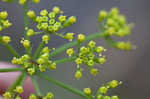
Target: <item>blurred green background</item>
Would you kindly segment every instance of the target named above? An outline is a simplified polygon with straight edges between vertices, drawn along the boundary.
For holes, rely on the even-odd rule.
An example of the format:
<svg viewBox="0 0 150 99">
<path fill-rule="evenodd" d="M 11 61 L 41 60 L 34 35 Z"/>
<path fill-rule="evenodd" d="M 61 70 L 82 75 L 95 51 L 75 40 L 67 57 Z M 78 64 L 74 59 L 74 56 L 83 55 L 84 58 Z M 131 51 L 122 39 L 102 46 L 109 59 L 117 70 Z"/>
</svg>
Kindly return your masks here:
<svg viewBox="0 0 150 99">
<path fill-rule="evenodd" d="M 149 54 L 150 46 L 150 38 L 149 40 L 150 35 L 149 30 L 150 32 L 150 14 L 149 12 L 150 8 L 149 3 L 150 5 L 150 0 L 41 0 L 41 3 L 36 5 L 32 3 L 29 4 L 29 8 L 35 10 L 38 14 L 41 9 L 46 9 L 50 10 L 54 6 L 60 6 L 64 13 L 69 16 L 73 15 L 77 16 L 77 23 L 71 27 L 65 30 L 65 31 L 77 33 L 86 33 L 86 35 L 96 32 L 98 29 L 97 20 L 98 12 L 103 9 L 109 10 L 111 8 L 115 6 L 119 8 L 121 13 L 127 16 L 128 21 L 134 23 L 135 27 L 133 28 L 132 35 L 123 40 L 130 40 L 132 43 L 137 45 L 137 49 L 135 51 L 127 52 L 119 51 L 112 48 L 108 48 L 108 51 L 105 53 L 107 57 L 107 63 L 103 65 L 98 66 L 100 70 L 100 74 L 94 79 L 88 72 L 84 72 L 84 77 L 80 80 L 75 80 L 74 75 L 75 70 L 76 66 L 74 63 L 68 63 L 57 66 L 57 70 L 52 72 L 48 72 L 47 75 L 57 79 L 81 90 L 85 87 L 90 87 L 95 91 L 101 85 L 106 82 L 114 79 L 123 81 L 123 85 L 117 89 L 113 90 L 112 94 L 118 94 L 120 97 L 120 99 L 148 99 L 150 96 L 150 69 L 149 65 L 150 53 Z M 21 54 L 25 52 L 22 46 L 20 46 L 20 39 L 23 35 L 23 16 L 22 7 L 14 3 L 12 4 L 7 4 L 0 1 L 0 11 L 7 10 L 9 14 L 9 18 L 13 25 L 12 27 L 8 29 L 3 31 L 6 34 L 11 35 L 13 41 L 12 44 L 17 51 Z M 54 85 L 40 79 L 37 79 L 40 84 L 40 87 L 43 93 L 44 93 L 48 90 L 53 92 L 55 95 L 55 99 L 64 99 L 68 98 L 73 99 L 82 99 L 82 98 Z M 68 42 L 56 36 L 51 36 L 51 43 L 49 44 L 50 48 L 56 48 Z M 0 46 L 0 60 L 5 61 L 10 60 L 12 57 L 5 47 Z M 37 36 L 32 39 L 33 50 L 35 50 L 40 41 L 40 37 Z M 104 45 L 103 40 L 98 39 L 100 40 L 96 40 L 97 44 Z M 55 57 L 55 59 L 62 58 L 67 55 L 63 54 Z M 32 23 L 30 27 L 35 27 Z"/>
</svg>

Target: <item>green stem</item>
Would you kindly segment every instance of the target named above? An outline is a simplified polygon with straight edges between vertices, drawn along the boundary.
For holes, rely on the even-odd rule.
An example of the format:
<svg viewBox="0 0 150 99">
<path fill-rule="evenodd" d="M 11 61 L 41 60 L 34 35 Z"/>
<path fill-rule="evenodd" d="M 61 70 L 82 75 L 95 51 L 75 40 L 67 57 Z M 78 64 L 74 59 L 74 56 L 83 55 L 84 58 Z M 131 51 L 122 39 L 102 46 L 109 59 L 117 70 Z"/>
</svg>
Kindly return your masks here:
<svg viewBox="0 0 150 99">
<path fill-rule="evenodd" d="M 59 64 L 72 61 L 76 59 L 76 57 L 69 57 L 71 58 L 66 58 L 54 61 L 56 64 Z"/>
<path fill-rule="evenodd" d="M 50 57 L 54 56 L 64 51 L 69 48 L 78 44 L 78 43 L 77 39 L 76 41 L 71 42 L 64 45 L 59 48 L 58 48 L 50 54 Z M 86 40 L 85 38 L 84 42 L 90 40 L 98 38 L 100 38 L 104 37 L 104 34 L 102 33 L 96 33 L 92 34 L 86 37 Z"/>
<path fill-rule="evenodd" d="M 5 46 L 12 55 L 16 57 L 19 57 L 19 55 L 16 51 L 11 45 L 3 43 L 0 43 Z"/>
<path fill-rule="evenodd" d="M 11 72 L 22 71 L 25 69 L 21 68 L 2 68 L 1 70 L 0 68 L 0 72 Z"/>
<path fill-rule="evenodd" d="M 41 42 L 34 55 L 33 59 L 39 58 L 37 57 L 39 56 L 41 51 L 44 46 L 44 42 Z"/>
<path fill-rule="evenodd" d="M 33 84 L 35 89 L 38 96 L 42 96 L 42 95 L 39 88 L 37 81 L 32 77 L 31 76 L 32 82 Z"/>
<path fill-rule="evenodd" d="M 16 86 L 21 85 L 23 85 L 25 78 L 26 80 L 27 74 L 26 73 L 22 72 L 12 85 L 9 87 L 8 91 L 12 92 L 16 87 Z"/>
<path fill-rule="evenodd" d="M 39 76 L 37 77 L 39 77 L 50 82 L 51 83 L 55 84 L 56 85 L 69 91 L 84 98 L 87 99 L 91 99 L 91 97 L 86 95 L 81 91 L 75 88 L 73 88 L 70 86 L 59 81 L 52 78 L 41 73 L 36 74 Z"/>
</svg>

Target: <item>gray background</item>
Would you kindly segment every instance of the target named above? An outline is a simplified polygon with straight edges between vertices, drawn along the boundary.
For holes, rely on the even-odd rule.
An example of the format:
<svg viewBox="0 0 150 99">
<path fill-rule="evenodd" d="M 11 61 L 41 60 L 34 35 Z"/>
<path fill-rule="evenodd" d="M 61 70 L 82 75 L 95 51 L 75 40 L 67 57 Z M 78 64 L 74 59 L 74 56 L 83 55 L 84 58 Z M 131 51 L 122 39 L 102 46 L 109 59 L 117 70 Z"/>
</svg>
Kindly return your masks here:
<svg viewBox="0 0 150 99">
<path fill-rule="evenodd" d="M 75 64 L 69 63 L 62 65 L 58 65 L 56 71 L 47 73 L 47 75 L 52 76 L 52 77 L 71 85 L 76 88 L 81 89 L 85 87 L 91 87 L 95 91 L 99 86 L 108 81 L 114 79 L 122 80 L 124 82 L 122 86 L 113 91 L 113 94 L 118 94 L 120 97 L 120 99 L 148 99 L 150 96 L 150 78 L 149 80 L 150 70 L 149 63 L 148 63 L 150 55 L 149 51 L 150 49 L 149 31 L 150 21 L 150 14 L 149 12 L 150 8 L 149 3 L 150 5 L 150 0 L 41 0 L 42 2 L 37 5 L 30 3 L 28 7 L 33 9 L 37 12 L 42 9 L 46 9 L 50 10 L 54 5 L 60 6 L 64 11 L 66 15 L 76 15 L 78 19 L 77 23 L 64 31 L 79 33 L 86 33 L 87 35 L 98 31 L 97 24 L 97 17 L 99 10 L 104 9 L 109 10 L 111 7 L 116 6 L 120 9 L 120 12 L 126 15 L 129 22 L 135 23 L 135 27 L 133 28 L 132 35 L 124 40 L 128 40 L 132 41 L 132 43 L 137 45 L 137 50 L 129 52 L 118 51 L 110 47 L 106 53 L 108 61 L 105 65 L 97 66 L 100 67 L 100 74 L 94 79 L 88 72 L 84 72 L 84 77 L 78 81 L 74 79 Z M 23 16 L 22 7 L 14 3 L 10 4 L 2 3 L 0 0 L 0 11 L 7 10 L 9 14 L 9 19 L 13 22 L 13 26 L 9 29 L 2 31 L 6 34 L 12 35 L 13 42 L 12 44 L 20 53 L 24 53 L 24 49 L 19 44 L 20 39 L 19 38 L 23 36 Z M 41 85 L 41 89 L 44 94 L 48 90 L 52 91 L 55 95 L 55 99 L 64 99 L 69 98 L 74 99 L 79 98 L 77 99 L 82 99 L 82 98 L 64 90 L 52 84 L 50 84 L 42 80 L 38 79 L 38 80 Z M 52 36 L 51 44 L 50 42 L 49 47 L 57 47 L 68 42 L 58 37 Z M 9 53 L 4 47 L 0 46 L 0 60 L 3 61 L 9 60 L 13 57 Z M 40 40 L 41 39 L 37 36 L 33 38 L 32 44 L 34 44 L 34 50 L 36 48 Z M 104 45 L 103 40 L 97 40 L 98 45 Z M 61 54 L 55 58 L 63 58 L 65 54 Z M 35 25 L 31 25 L 32 28 Z"/>
</svg>

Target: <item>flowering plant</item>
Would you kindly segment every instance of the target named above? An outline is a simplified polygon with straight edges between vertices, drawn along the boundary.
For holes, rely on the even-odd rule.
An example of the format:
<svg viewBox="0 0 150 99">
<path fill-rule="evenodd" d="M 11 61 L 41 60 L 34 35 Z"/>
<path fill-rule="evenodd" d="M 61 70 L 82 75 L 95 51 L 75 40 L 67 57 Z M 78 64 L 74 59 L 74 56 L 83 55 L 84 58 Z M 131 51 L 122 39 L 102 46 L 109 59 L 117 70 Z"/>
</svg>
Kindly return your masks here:
<svg viewBox="0 0 150 99">
<path fill-rule="evenodd" d="M 54 79 L 42 73 L 44 72 L 56 70 L 56 64 L 62 64 L 68 62 L 75 62 L 76 66 L 74 77 L 78 80 L 82 78 L 82 72 L 84 71 L 83 66 L 84 64 L 87 68 L 91 75 L 96 76 L 100 71 L 95 67 L 95 63 L 100 65 L 106 63 L 107 57 L 103 53 L 108 50 L 102 46 L 96 44 L 95 39 L 105 39 L 106 43 L 117 49 L 122 50 L 129 51 L 135 48 L 128 40 L 127 42 L 121 41 L 117 41 L 111 38 L 114 37 L 118 37 L 122 38 L 131 34 L 132 24 L 128 24 L 124 15 L 120 14 L 119 10 L 115 7 L 109 11 L 103 10 L 99 12 L 98 19 L 99 26 L 101 31 L 96 32 L 91 34 L 87 36 L 83 33 L 76 33 L 70 32 L 62 33 L 61 30 L 69 27 L 76 23 L 77 20 L 75 16 L 66 16 L 63 12 L 58 6 L 54 6 L 51 12 L 45 9 L 41 10 L 39 14 L 28 8 L 28 4 L 29 0 L 19 0 L 19 5 L 23 6 L 24 16 L 24 35 L 20 42 L 25 49 L 25 54 L 21 55 L 10 45 L 11 39 L 9 36 L 3 35 L 0 36 L 0 44 L 6 47 L 12 53 L 13 57 L 11 63 L 19 66 L 15 68 L 8 68 L 0 69 L 0 72 L 9 72 L 20 71 L 21 73 L 19 77 L 16 80 L 3 95 L 7 99 L 19 99 L 23 98 L 20 95 L 24 90 L 22 86 L 27 76 L 29 76 L 32 80 L 32 82 L 35 88 L 36 94 L 32 93 L 29 95 L 29 99 L 53 99 L 54 97 L 53 93 L 49 92 L 45 95 L 42 94 L 36 81 L 34 77 L 36 76 L 54 84 L 67 90 L 86 99 L 119 99 L 117 95 L 109 96 L 108 92 L 110 89 L 118 87 L 122 83 L 121 81 L 113 80 L 99 87 L 95 95 L 89 87 L 83 89 L 83 91 L 79 90 L 61 82 Z M 51 35 L 55 35 L 67 40 L 68 40 L 68 43 L 63 45 L 56 49 L 48 47 L 48 43 L 50 43 L 50 39 Z M 13 24 L 7 19 L 8 14 L 7 11 L 0 11 L 0 31 L 10 27 Z M 33 53 L 32 51 L 31 38 L 36 35 L 41 35 L 41 42 L 37 50 Z M 56 60 L 53 59 L 56 55 L 61 53 L 65 51 L 68 57 L 62 59 Z M 36 25 L 37 31 L 29 27 L 29 20 L 33 21 Z M 14 0 L 3 0 L 3 2 L 17 2 Z M 32 0 L 33 3 L 39 3 L 41 0 Z M 84 41 L 89 43 L 87 45 L 83 45 Z"/>
</svg>

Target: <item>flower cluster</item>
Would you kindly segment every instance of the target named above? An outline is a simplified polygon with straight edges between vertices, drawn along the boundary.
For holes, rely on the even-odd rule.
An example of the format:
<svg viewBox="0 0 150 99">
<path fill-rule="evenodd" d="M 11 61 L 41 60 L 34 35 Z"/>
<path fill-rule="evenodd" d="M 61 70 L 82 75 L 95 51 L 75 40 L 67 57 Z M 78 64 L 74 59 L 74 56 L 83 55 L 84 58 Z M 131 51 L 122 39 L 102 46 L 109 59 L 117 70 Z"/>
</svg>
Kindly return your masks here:
<svg viewBox="0 0 150 99">
<path fill-rule="evenodd" d="M 127 24 L 125 16 L 124 16 L 120 14 L 119 15 L 119 10 L 116 8 L 112 8 L 110 12 L 109 13 L 104 10 L 100 11 L 99 16 L 99 22 L 103 21 L 104 19 L 105 23 L 105 26 L 104 24 L 105 31 L 104 31 L 107 36 L 117 36 L 122 37 L 130 35 L 131 31 L 131 28 L 129 24 Z"/>
<path fill-rule="evenodd" d="M 38 69 L 40 72 L 44 72 L 47 70 L 45 69 L 55 70 L 56 68 L 56 63 L 51 61 L 50 59 L 49 61 L 49 55 L 50 49 L 48 47 L 44 47 L 43 50 L 42 50 L 40 55 L 38 59 L 34 60 L 27 54 L 25 54 L 19 58 L 14 57 L 12 60 L 12 64 L 15 64 L 20 65 L 26 70 L 29 75 L 31 75 L 35 74 L 35 73 Z M 26 43 L 29 42 L 24 40 L 25 44 Z M 29 46 L 26 45 L 26 44 L 23 46 L 27 47 Z"/>
<path fill-rule="evenodd" d="M 132 25 L 127 23 L 126 18 L 124 15 L 120 14 L 118 9 L 116 8 L 112 8 L 110 12 L 108 12 L 104 10 L 103 10 L 99 12 L 99 16 L 98 19 L 100 23 L 105 23 L 100 25 L 105 25 L 103 26 L 104 30 L 104 33 L 106 37 L 114 36 L 123 37 L 127 36 L 131 34 L 131 29 Z M 115 45 L 115 47 L 121 50 L 127 50 L 127 51 L 132 49 L 134 48 L 129 41 L 127 42 L 119 41 L 121 42 L 117 42 Z"/>
<path fill-rule="evenodd" d="M 55 6 L 55 8 L 54 6 L 51 12 L 48 12 L 46 9 L 42 10 L 41 9 L 40 16 L 36 16 L 34 11 L 33 10 L 29 10 L 27 13 L 28 17 L 33 20 L 33 21 L 37 23 L 37 27 L 38 29 L 46 32 L 47 33 L 55 33 L 59 30 L 63 28 L 68 27 L 75 23 L 76 21 L 76 17 L 74 16 L 70 16 L 68 19 L 67 16 L 63 15 L 63 11 L 61 11 L 59 7 Z M 71 35 L 67 35 L 66 39 L 67 37 L 68 39 L 68 36 L 70 37 Z"/>
<path fill-rule="evenodd" d="M 24 90 L 23 90 L 22 86 L 16 86 L 16 88 L 11 92 L 8 91 L 3 94 L 4 98 L 7 99 L 13 99 L 11 98 L 15 97 L 15 99 L 21 99 L 20 94 L 22 94 Z"/>
<path fill-rule="evenodd" d="M 18 2 L 21 6 L 22 5 L 26 4 L 28 0 L 18 0 Z M 38 4 L 40 1 L 41 0 L 32 0 L 33 3 Z M 12 2 L 15 0 L 1 0 L 4 2 L 9 2 L 7 3 Z"/>
<path fill-rule="evenodd" d="M 7 20 L 8 15 L 7 11 L 1 11 L 0 14 L 0 31 L 2 31 L 4 29 L 8 28 L 13 24 L 11 23 L 10 23 L 8 19 Z"/>
<path fill-rule="evenodd" d="M 109 90 L 110 89 L 118 87 L 122 82 L 118 82 L 117 80 L 113 80 L 107 83 L 107 84 L 100 87 L 97 92 L 95 96 L 94 94 L 94 99 L 119 99 L 119 97 L 117 95 L 109 96 L 107 94 Z M 84 91 L 83 89 L 84 94 L 89 95 L 87 96 L 92 96 L 92 90 L 89 88 L 84 88 Z"/>
<path fill-rule="evenodd" d="M 102 55 L 102 52 L 106 51 L 103 46 L 96 46 L 96 42 L 92 41 L 91 40 L 88 44 L 88 46 L 83 46 L 79 48 L 78 53 L 79 54 L 75 55 L 74 50 L 73 48 L 69 48 L 66 52 L 67 53 L 69 57 L 74 56 L 76 56 L 75 62 L 77 65 L 77 69 L 75 73 L 75 78 L 80 79 L 82 77 L 82 73 L 83 69 L 81 68 L 81 64 L 83 64 L 87 66 L 91 74 L 95 76 L 98 74 L 98 69 L 93 66 L 97 63 L 99 64 L 103 64 L 107 61 L 106 60 L 105 56 Z M 80 41 L 82 41 L 81 38 Z"/>
</svg>

